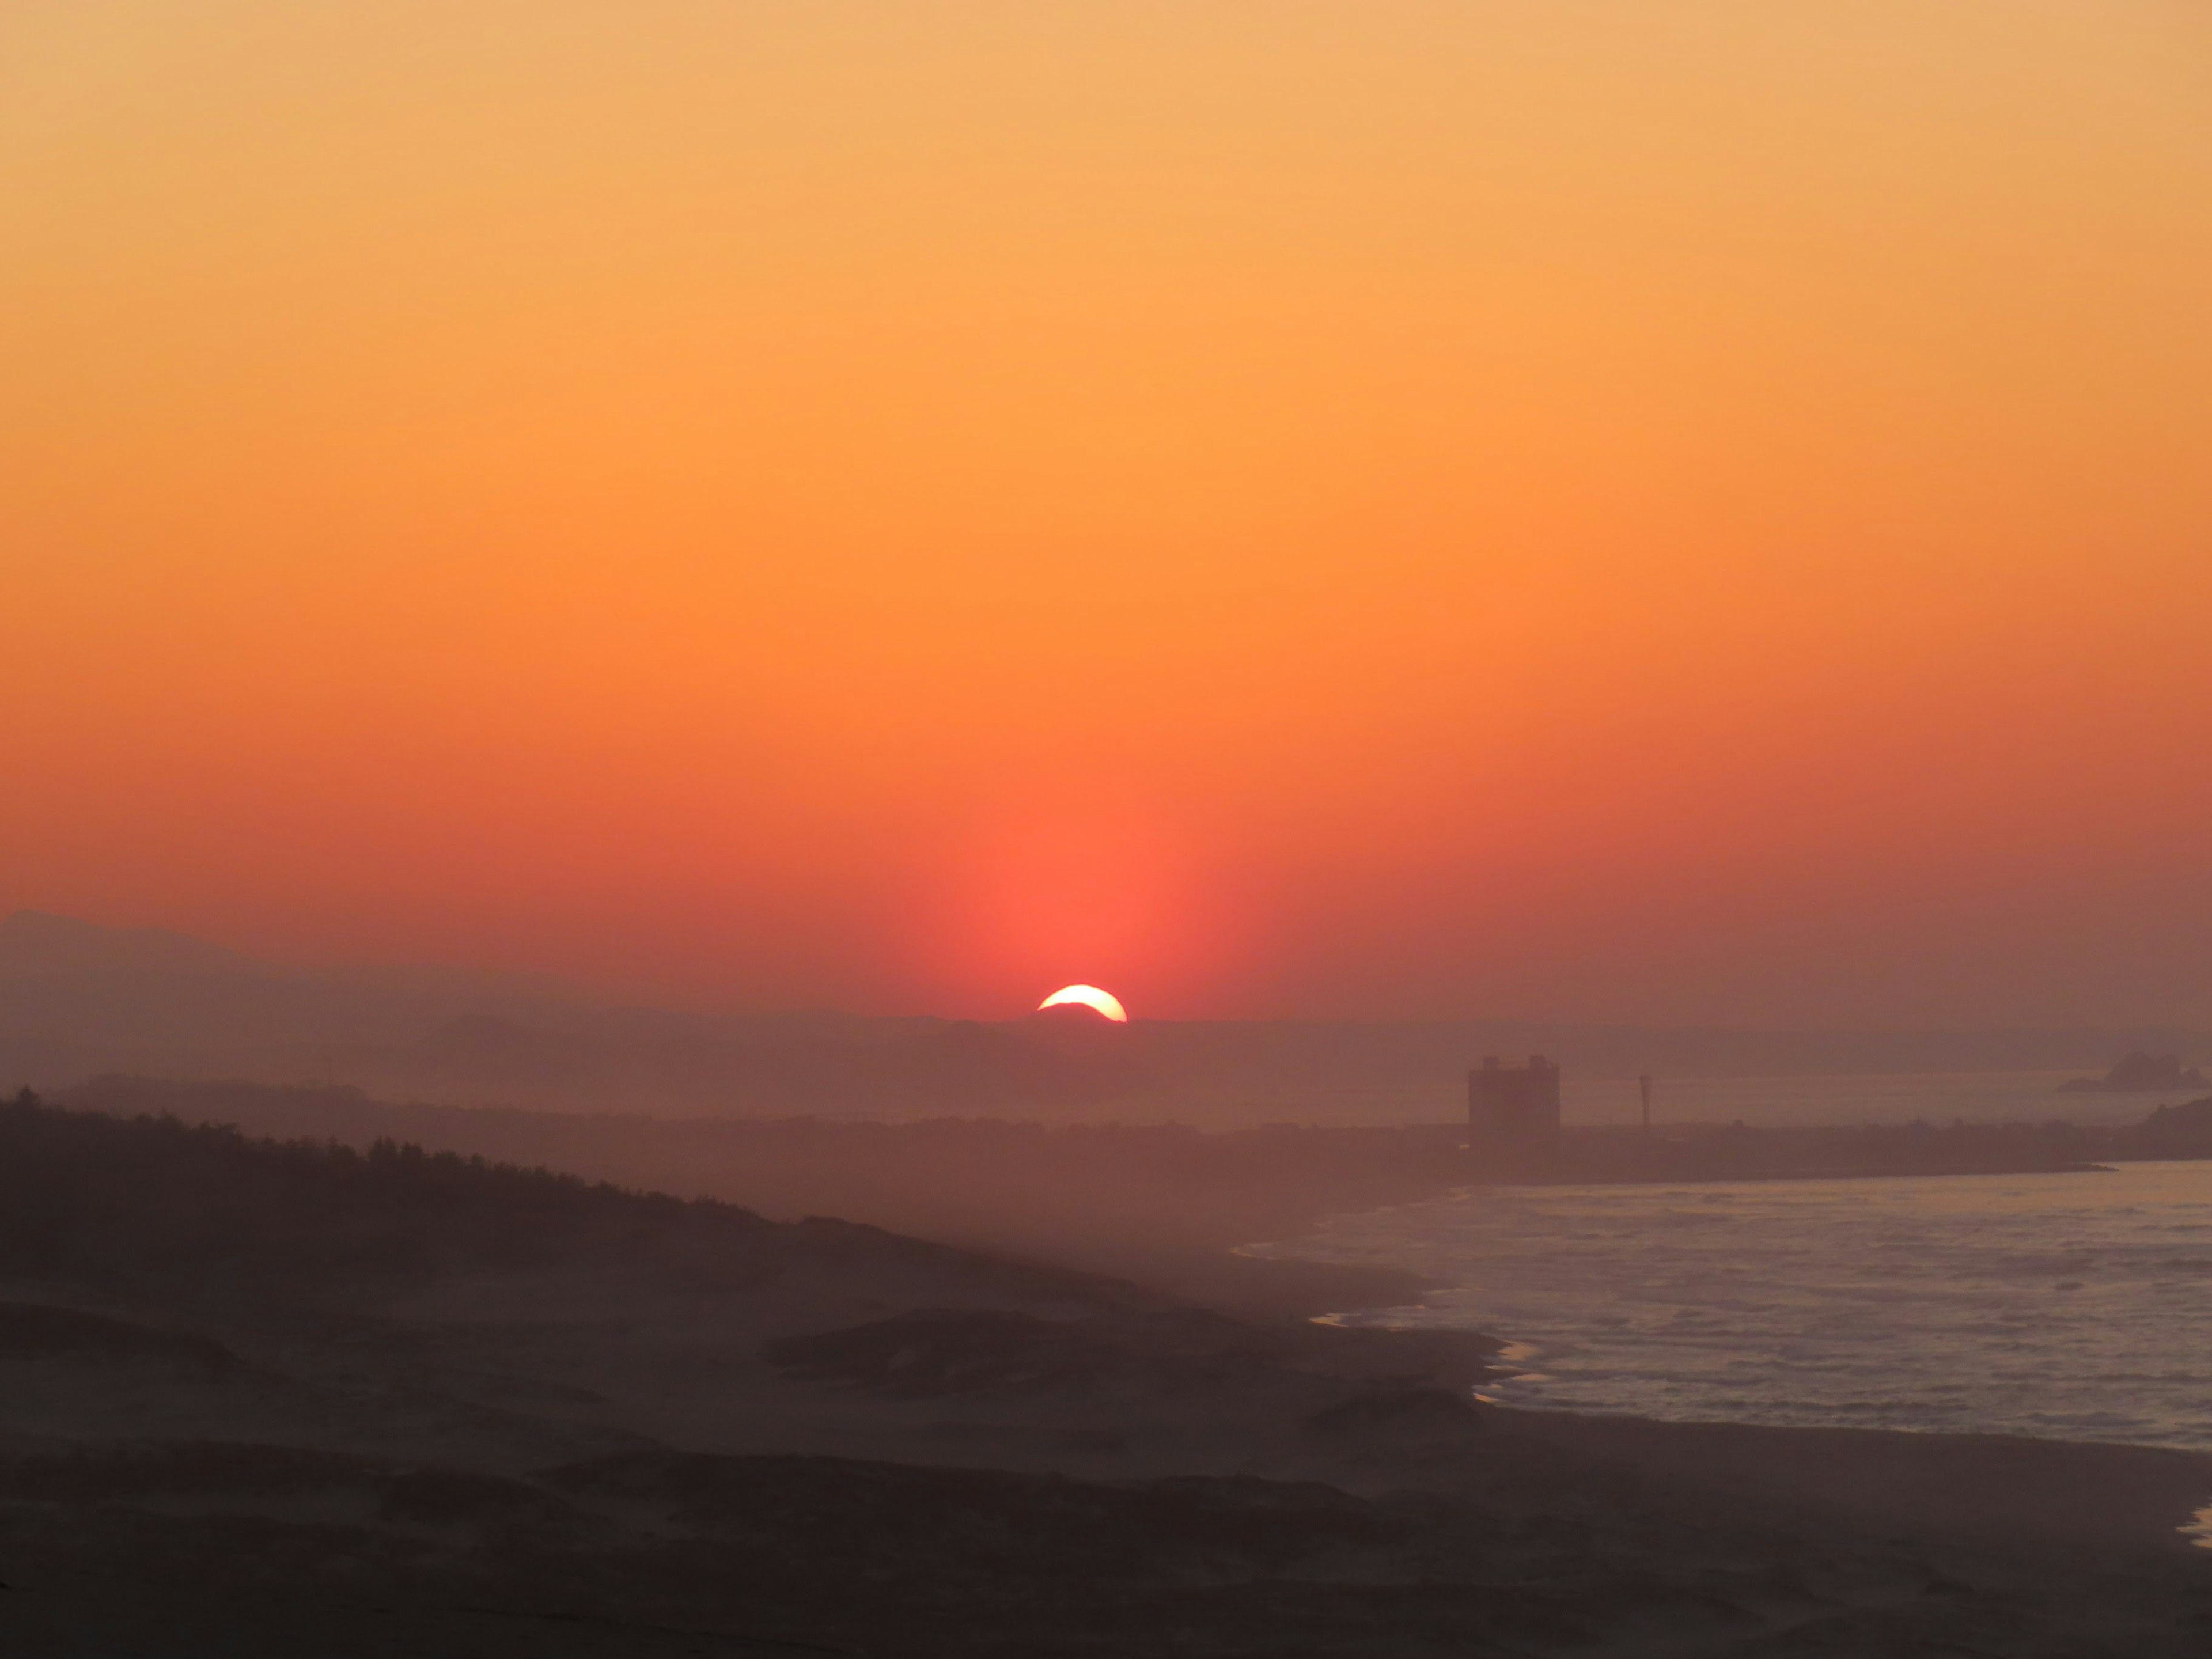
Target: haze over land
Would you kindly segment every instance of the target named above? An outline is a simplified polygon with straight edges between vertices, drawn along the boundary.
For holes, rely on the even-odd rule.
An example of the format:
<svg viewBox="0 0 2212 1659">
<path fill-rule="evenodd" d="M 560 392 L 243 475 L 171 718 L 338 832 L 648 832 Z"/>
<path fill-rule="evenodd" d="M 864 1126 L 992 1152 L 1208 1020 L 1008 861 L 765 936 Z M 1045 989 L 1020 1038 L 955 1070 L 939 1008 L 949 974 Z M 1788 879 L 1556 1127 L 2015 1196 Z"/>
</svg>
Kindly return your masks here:
<svg viewBox="0 0 2212 1659">
<path fill-rule="evenodd" d="M 1576 1121 L 1622 1121 L 1632 1114 L 1636 1074 L 1662 1073 L 1665 1112 L 1678 1120 L 1769 1122 L 1899 1121 L 1931 1115 L 2133 1121 L 2143 1107 L 2134 1097 L 2056 1096 L 2052 1085 L 2135 1048 L 2212 1055 L 2212 1034 L 2170 1029 L 1762 1031 L 1531 1024 L 1524 1022 L 1154 1022 L 1091 1030 L 1024 1017 L 990 1024 L 813 1013 L 754 1015 L 628 1006 L 574 988 L 486 974 L 415 969 L 305 968 L 271 963 L 185 937 L 21 912 L 0 921 L 0 1084 L 64 1088 L 109 1073 L 361 1087 L 403 1100 L 674 1115 L 981 1116 L 1206 1122 L 1450 1123 L 1464 1113 L 1464 1071 L 1480 1053 L 1547 1051 L 1569 1066 Z"/>
</svg>

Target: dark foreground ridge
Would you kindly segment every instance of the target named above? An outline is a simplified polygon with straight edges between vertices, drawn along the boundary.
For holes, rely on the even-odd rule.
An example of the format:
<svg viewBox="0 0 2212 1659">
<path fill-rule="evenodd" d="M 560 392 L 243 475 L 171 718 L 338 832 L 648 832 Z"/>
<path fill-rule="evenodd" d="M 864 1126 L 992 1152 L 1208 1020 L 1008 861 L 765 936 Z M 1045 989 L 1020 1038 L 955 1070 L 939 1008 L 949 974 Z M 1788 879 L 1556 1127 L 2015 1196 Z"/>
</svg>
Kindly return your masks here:
<svg viewBox="0 0 2212 1659">
<path fill-rule="evenodd" d="M 1535 1417 L 1474 1407 L 1482 1343 L 1228 1317 L 1106 1278 L 1008 1262 L 840 1222 L 790 1222 L 390 1145 L 361 1153 L 50 1109 L 27 1099 L 0 1109 L 0 1638 L 6 1653 L 185 1659 L 321 1655 L 1396 1656 L 2197 1656 L 2212 1639 L 2212 1560 L 2172 1529 L 2212 1493 L 2212 1462 L 2130 1448 Z"/>
</svg>

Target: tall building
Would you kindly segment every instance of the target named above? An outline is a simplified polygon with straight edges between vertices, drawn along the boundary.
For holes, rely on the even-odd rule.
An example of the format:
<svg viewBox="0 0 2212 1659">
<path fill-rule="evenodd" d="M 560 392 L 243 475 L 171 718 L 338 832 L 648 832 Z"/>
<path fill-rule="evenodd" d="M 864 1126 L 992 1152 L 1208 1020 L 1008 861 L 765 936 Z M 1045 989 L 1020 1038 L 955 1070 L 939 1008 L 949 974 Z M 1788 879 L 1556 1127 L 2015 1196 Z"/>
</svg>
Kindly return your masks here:
<svg viewBox="0 0 2212 1659">
<path fill-rule="evenodd" d="M 1468 1118 L 1471 1138 L 1476 1144 L 1498 1149 L 1549 1147 L 1558 1138 L 1561 1119 L 1559 1067 L 1540 1055 L 1531 1055 L 1525 1066 L 1507 1066 L 1493 1054 L 1468 1074 Z"/>
</svg>

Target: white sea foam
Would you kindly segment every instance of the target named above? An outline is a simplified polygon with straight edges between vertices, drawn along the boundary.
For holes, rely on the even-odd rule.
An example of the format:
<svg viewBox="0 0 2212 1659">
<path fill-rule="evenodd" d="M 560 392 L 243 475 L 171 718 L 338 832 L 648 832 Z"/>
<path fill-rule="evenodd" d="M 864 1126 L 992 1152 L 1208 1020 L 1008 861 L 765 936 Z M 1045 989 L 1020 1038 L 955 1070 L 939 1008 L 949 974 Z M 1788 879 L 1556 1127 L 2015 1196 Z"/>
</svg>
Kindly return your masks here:
<svg viewBox="0 0 2212 1659">
<path fill-rule="evenodd" d="M 1450 1286 L 1419 1306 L 1345 1315 L 1344 1323 L 1479 1328 L 1511 1340 L 1517 1376 L 1486 1386 L 1489 1396 L 1514 1405 L 1669 1418 L 2020 1434 L 2212 1450 L 2212 1163 L 2122 1165 L 2112 1173 L 1470 1190 L 1447 1199 L 1332 1220 L 1315 1237 L 1256 1253 L 1411 1268 Z"/>
</svg>

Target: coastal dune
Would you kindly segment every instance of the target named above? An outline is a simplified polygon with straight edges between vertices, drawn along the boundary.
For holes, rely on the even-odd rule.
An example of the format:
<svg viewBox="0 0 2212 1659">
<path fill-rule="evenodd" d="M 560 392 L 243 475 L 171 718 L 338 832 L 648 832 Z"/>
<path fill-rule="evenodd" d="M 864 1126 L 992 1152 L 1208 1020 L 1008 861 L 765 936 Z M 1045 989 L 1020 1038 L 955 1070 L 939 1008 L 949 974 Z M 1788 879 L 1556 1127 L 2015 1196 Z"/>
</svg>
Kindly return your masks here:
<svg viewBox="0 0 2212 1659">
<path fill-rule="evenodd" d="M 1339 1655 L 2196 1654 L 2212 1629 L 2212 1560 L 2175 1530 L 2212 1492 L 2212 1459 L 2122 1448 L 1595 1419 L 1477 1407 L 1488 1340 L 1231 1316 L 1113 1278 L 1007 1261 L 840 1222 L 793 1222 L 389 1146 L 363 1155 L 21 1103 L 0 1112 L 0 1635 L 17 1650 L 113 1655 L 708 1653 Z"/>
</svg>

